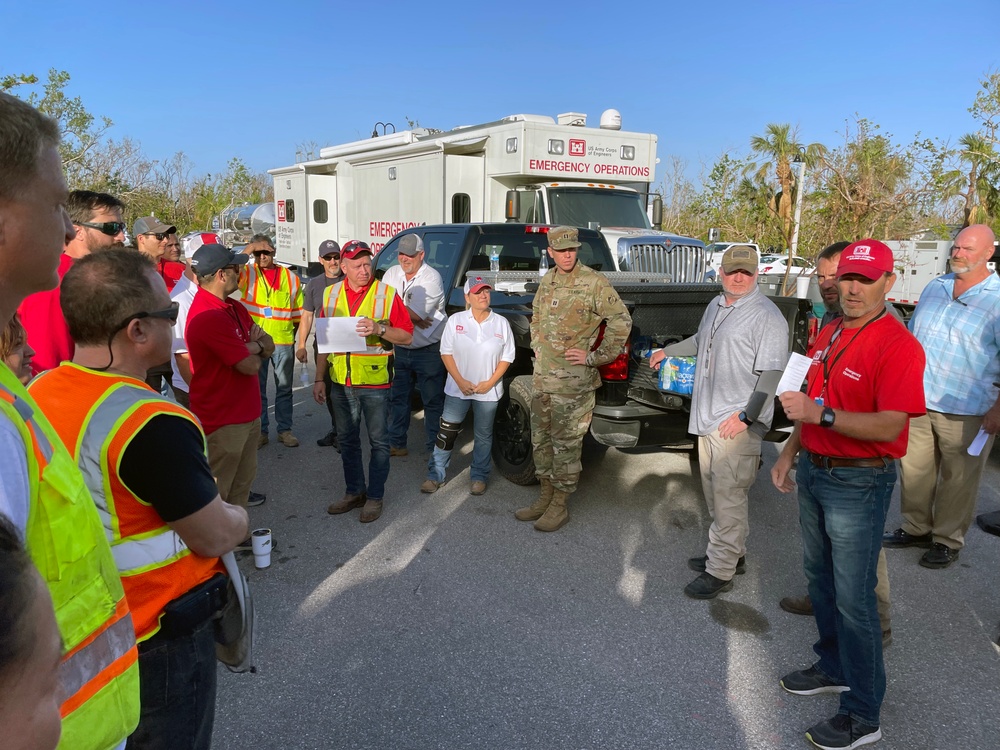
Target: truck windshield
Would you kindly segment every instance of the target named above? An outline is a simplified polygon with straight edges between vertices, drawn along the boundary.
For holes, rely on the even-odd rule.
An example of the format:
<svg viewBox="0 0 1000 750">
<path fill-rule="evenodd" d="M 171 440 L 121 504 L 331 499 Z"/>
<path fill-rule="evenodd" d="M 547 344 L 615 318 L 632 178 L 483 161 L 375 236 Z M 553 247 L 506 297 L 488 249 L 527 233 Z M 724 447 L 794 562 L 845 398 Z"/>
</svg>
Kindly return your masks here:
<svg viewBox="0 0 1000 750">
<path fill-rule="evenodd" d="M 594 188 L 568 188 L 560 187 L 549 190 L 551 224 L 584 227 L 588 227 L 590 222 L 598 222 L 603 227 L 628 227 L 646 229 L 652 228 L 641 198 L 637 193 Z"/>
</svg>

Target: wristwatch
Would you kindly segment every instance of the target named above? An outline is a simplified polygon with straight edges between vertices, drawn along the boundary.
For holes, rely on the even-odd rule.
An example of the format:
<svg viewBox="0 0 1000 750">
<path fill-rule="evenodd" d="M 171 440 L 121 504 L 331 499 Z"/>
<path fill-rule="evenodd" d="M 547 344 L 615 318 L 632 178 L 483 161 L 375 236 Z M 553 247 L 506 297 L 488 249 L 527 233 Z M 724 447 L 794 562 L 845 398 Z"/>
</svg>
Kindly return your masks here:
<svg viewBox="0 0 1000 750">
<path fill-rule="evenodd" d="M 738 415 L 738 419 L 743 423 L 748 426 L 753 425 L 754 421 L 749 418 L 745 410 L 742 410 Z"/>
<path fill-rule="evenodd" d="M 822 412 L 819 423 L 819 426 L 826 428 L 831 428 L 834 426 L 835 418 L 835 413 L 832 407 L 825 407 Z"/>
</svg>

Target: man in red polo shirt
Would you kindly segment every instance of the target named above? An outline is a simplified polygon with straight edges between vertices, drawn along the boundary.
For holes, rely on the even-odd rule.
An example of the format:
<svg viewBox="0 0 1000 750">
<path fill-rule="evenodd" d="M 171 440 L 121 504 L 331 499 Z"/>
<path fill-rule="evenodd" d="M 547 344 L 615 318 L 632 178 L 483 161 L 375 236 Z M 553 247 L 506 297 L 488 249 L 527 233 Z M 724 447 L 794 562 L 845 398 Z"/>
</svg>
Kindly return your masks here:
<svg viewBox="0 0 1000 750">
<path fill-rule="evenodd" d="M 393 288 L 377 280 L 372 273 L 372 252 L 367 244 L 359 241 L 349 241 L 342 249 L 342 266 L 346 279 L 326 288 L 321 309 L 317 311 L 317 331 L 322 318 L 345 317 L 356 321 L 355 330 L 360 339 L 351 352 L 336 352 L 318 361 L 313 395 L 318 404 L 325 404 L 328 379 L 341 450 L 346 489 L 345 497 L 328 507 L 328 514 L 341 514 L 361 506 L 360 522 L 373 522 L 381 515 L 385 484 L 389 471 L 389 446 L 387 424 L 388 398 L 392 377 L 392 351 L 386 344 L 409 345 L 413 336 L 413 324 L 401 299 Z M 362 413 L 365 419 L 371 450 L 367 484 L 363 465 L 360 434 Z"/>
<path fill-rule="evenodd" d="M 63 361 L 72 360 L 74 345 L 60 307 L 61 280 L 75 261 L 93 252 L 111 247 L 123 247 L 125 225 L 122 219 L 123 202 L 109 194 L 83 190 L 71 191 L 65 206 L 76 232 L 74 238 L 66 244 L 58 266 L 59 285 L 54 289 L 29 295 L 17 310 L 26 331 L 27 342 L 35 351 L 32 367 L 33 375 L 56 367 Z"/>
<path fill-rule="evenodd" d="M 191 364 L 190 407 L 201 422 L 207 437 L 209 460 L 223 500 L 246 508 L 251 484 L 256 474 L 257 439 L 260 429 L 260 398 L 257 371 L 274 350 L 272 338 L 253 323 L 243 305 L 228 298 L 238 287 L 239 267 L 247 262 L 248 257 L 218 244 L 205 244 L 193 254 L 191 264 L 200 287 L 189 310 L 185 336 Z"/>
</svg>

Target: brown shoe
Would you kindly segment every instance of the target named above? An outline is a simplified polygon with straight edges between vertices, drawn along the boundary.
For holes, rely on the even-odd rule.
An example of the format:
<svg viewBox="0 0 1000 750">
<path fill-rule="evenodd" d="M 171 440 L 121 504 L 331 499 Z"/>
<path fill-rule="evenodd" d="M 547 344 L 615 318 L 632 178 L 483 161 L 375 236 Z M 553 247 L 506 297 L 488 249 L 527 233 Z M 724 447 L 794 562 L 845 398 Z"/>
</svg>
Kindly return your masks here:
<svg viewBox="0 0 1000 750">
<path fill-rule="evenodd" d="M 268 435 L 264 433 L 261 433 L 258 440 L 258 449 L 259 449 L 267 445 L 269 441 Z"/>
<path fill-rule="evenodd" d="M 482 495 L 485 493 L 487 486 L 485 482 L 477 480 L 471 483 L 470 490 L 471 495 Z"/>
<path fill-rule="evenodd" d="M 420 492 L 426 494 L 431 494 L 437 491 L 441 484 L 436 481 L 430 479 L 426 479 L 420 487 Z"/>
<path fill-rule="evenodd" d="M 348 512 L 353 509 L 365 505 L 366 497 L 364 493 L 358 494 L 352 494 L 348 493 L 338 502 L 330 505 L 327 512 L 330 514 L 340 514 Z"/>
<path fill-rule="evenodd" d="M 806 595 L 799 597 L 786 597 L 781 599 L 779 603 L 780 608 L 789 613 L 798 615 L 809 616 L 813 616 L 813 609 L 810 597 L 807 593 Z"/>
<path fill-rule="evenodd" d="M 278 434 L 278 439 L 284 446 L 292 448 L 300 446 L 299 440 L 289 431 L 285 431 Z"/>
<path fill-rule="evenodd" d="M 396 448 L 398 447 L 390 447 L 390 457 L 401 457 L 408 456 L 409 453 L 407 447 Z"/>
<path fill-rule="evenodd" d="M 544 514 L 551 501 L 554 489 L 549 479 L 541 478 L 540 483 L 541 487 L 539 496 L 533 504 L 515 511 L 515 518 L 520 521 L 536 521 Z"/>
<path fill-rule="evenodd" d="M 368 499 L 364 504 L 360 516 L 360 523 L 369 523 L 375 521 L 380 517 L 382 510 L 382 500 Z"/>
<path fill-rule="evenodd" d="M 552 500 L 542 516 L 534 523 L 535 530 L 546 532 L 554 532 L 566 524 L 570 519 L 568 512 L 566 503 L 569 493 L 554 488 L 552 495 Z"/>
</svg>

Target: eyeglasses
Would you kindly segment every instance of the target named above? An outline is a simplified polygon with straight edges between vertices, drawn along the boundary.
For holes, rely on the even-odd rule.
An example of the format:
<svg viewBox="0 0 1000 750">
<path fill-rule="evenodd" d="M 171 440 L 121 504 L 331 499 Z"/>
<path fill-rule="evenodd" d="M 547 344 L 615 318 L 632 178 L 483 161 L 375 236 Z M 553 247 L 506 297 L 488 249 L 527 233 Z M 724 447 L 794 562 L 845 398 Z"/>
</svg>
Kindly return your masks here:
<svg viewBox="0 0 1000 750">
<path fill-rule="evenodd" d="M 179 302 L 173 302 L 168 308 L 156 311 L 147 311 L 139 312 L 129 316 L 115 329 L 114 334 L 127 327 L 131 321 L 140 319 L 151 318 L 155 318 L 168 320 L 172 324 L 176 323 L 179 313 Z"/>
<path fill-rule="evenodd" d="M 106 235 L 114 237 L 124 232 L 127 224 L 121 222 L 104 222 L 100 223 L 82 222 L 72 222 L 76 225 L 95 229 Z"/>
<path fill-rule="evenodd" d="M 158 241 L 162 241 L 168 237 L 170 233 L 162 233 L 148 232 L 143 234 L 143 236 L 150 236 L 154 237 Z"/>
</svg>

